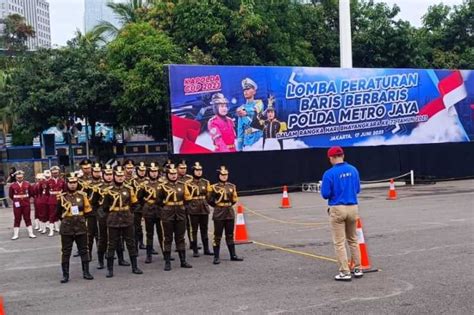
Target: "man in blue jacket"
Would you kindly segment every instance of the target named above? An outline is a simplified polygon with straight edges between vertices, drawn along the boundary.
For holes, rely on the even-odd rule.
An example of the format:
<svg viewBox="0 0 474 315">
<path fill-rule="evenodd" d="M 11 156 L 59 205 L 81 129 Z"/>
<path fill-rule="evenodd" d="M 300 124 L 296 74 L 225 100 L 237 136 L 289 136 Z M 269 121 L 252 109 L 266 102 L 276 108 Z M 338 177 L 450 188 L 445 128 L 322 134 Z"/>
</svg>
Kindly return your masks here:
<svg viewBox="0 0 474 315">
<path fill-rule="evenodd" d="M 340 281 L 351 281 L 351 277 L 345 245 L 346 239 L 350 249 L 351 257 L 354 262 L 354 274 L 355 278 L 359 278 L 364 275 L 360 269 L 360 255 L 357 238 L 356 227 L 356 222 L 358 215 L 358 204 L 357 195 L 360 191 L 360 182 L 358 170 L 353 166 L 345 162 L 343 149 L 338 146 L 330 148 L 327 153 L 330 162 L 333 166 L 323 174 L 321 193 L 323 198 L 328 200 L 331 232 L 339 267 L 339 274 L 335 276 L 335 280 Z"/>
</svg>

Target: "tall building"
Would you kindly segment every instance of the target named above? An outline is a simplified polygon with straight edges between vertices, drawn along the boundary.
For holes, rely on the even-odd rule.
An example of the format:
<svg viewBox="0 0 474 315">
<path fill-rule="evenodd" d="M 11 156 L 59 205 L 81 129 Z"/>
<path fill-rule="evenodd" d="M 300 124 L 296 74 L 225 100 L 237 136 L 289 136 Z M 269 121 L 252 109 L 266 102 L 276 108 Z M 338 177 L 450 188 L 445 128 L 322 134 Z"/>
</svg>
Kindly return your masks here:
<svg viewBox="0 0 474 315">
<path fill-rule="evenodd" d="M 27 45 L 29 50 L 35 50 L 42 47 L 47 48 L 51 47 L 51 33 L 50 26 L 49 3 L 45 0 L 0 0 L 0 19 L 6 18 L 8 15 L 17 14 L 25 17 L 26 23 L 30 25 L 34 28 L 36 34 L 34 38 L 28 38 Z M 3 24 L 0 30 L 3 31 Z"/>
<path fill-rule="evenodd" d="M 122 2 L 119 0 L 85 0 L 84 23 L 85 34 L 90 31 L 97 25 L 102 21 L 106 21 L 111 23 L 118 27 L 119 27 L 120 23 L 115 16 L 113 12 L 107 5 L 107 3 L 112 2 Z"/>
</svg>

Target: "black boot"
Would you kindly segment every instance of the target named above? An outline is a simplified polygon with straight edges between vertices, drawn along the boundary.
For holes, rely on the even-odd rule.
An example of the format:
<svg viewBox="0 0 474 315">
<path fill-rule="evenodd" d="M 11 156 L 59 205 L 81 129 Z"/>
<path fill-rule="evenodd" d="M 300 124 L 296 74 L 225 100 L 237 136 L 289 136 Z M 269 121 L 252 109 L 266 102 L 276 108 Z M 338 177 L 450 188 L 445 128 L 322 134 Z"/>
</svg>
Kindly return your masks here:
<svg viewBox="0 0 474 315">
<path fill-rule="evenodd" d="M 209 241 L 208 239 L 204 239 L 202 240 L 204 249 L 204 255 L 207 255 L 212 256 L 213 254 L 213 252 L 210 252 L 209 247 Z"/>
<path fill-rule="evenodd" d="M 191 245 L 192 245 L 193 255 L 193 257 L 200 257 L 197 244 L 197 241 L 193 241 Z"/>
<path fill-rule="evenodd" d="M 69 262 L 63 262 L 61 265 L 62 268 L 63 278 L 60 282 L 63 283 L 67 283 L 69 280 Z"/>
<path fill-rule="evenodd" d="M 114 258 L 112 257 L 108 257 L 107 260 L 107 272 L 106 277 L 109 278 L 113 277 L 113 272 Z"/>
<path fill-rule="evenodd" d="M 142 270 L 138 268 L 137 260 L 137 256 L 130 256 L 131 263 L 132 267 L 132 273 L 137 274 L 143 274 L 143 272 Z"/>
<path fill-rule="evenodd" d="M 170 271 L 171 270 L 171 266 L 170 257 L 171 253 L 169 252 L 163 252 L 165 263 L 165 264 L 164 270 L 166 271 Z"/>
<path fill-rule="evenodd" d="M 97 253 L 98 257 L 98 264 L 97 269 L 102 270 L 100 269 L 104 269 L 104 257 L 105 253 L 103 252 L 99 252 Z"/>
<path fill-rule="evenodd" d="M 152 245 L 147 245 L 147 252 L 146 256 L 145 263 L 148 264 L 152 262 L 152 255 L 153 249 Z"/>
<path fill-rule="evenodd" d="M 130 266 L 130 263 L 128 261 L 124 260 L 123 250 L 117 249 L 118 264 L 120 266 Z"/>
<path fill-rule="evenodd" d="M 181 264 L 181 267 L 184 268 L 192 268 L 192 266 L 186 262 L 186 251 L 184 250 L 180 251 L 179 252 L 179 256 Z"/>
<path fill-rule="evenodd" d="M 216 264 L 214 265 L 220 264 L 220 258 L 219 260 L 220 250 L 220 246 L 215 246 L 213 247 L 213 251 L 214 257 L 213 264 Z"/>
<path fill-rule="evenodd" d="M 238 257 L 236 254 L 235 248 L 235 244 L 231 244 L 233 245 L 228 245 L 228 247 L 230 255 L 231 261 L 243 261 L 243 258 Z"/>
<path fill-rule="evenodd" d="M 92 275 L 90 274 L 89 269 L 89 263 L 88 261 L 84 261 L 82 262 L 83 278 L 87 280 L 92 280 L 94 279 Z"/>
<path fill-rule="evenodd" d="M 169 259 L 170 261 L 174 261 L 175 259 L 175 258 L 171 256 L 171 252 L 170 255 Z M 166 261 L 166 257 L 164 256 L 163 259 L 165 261 Z M 163 256 L 164 254 L 164 253 L 163 251 Z"/>
<path fill-rule="evenodd" d="M 143 240 L 143 235 L 139 240 L 139 246 L 138 248 L 143 250 L 146 249 L 146 245 L 145 247 Z"/>
</svg>

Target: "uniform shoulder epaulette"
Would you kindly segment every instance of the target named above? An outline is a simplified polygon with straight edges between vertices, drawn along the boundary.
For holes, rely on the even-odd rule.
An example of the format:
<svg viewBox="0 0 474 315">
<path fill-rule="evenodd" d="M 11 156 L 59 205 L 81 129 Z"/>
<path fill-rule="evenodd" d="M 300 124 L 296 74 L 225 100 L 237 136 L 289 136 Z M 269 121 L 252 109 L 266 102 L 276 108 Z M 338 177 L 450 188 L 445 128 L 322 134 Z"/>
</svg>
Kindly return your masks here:
<svg viewBox="0 0 474 315">
<path fill-rule="evenodd" d="M 56 195 L 56 200 L 60 200 L 61 198 L 62 197 L 63 197 L 67 194 L 64 192 L 61 193 Z"/>
<path fill-rule="evenodd" d="M 82 195 L 87 197 L 87 193 L 83 191 L 77 191 L 78 194 Z"/>
<path fill-rule="evenodd" d="M 135 191 L 135 188 L 132 186 L 124 183 L 123 186 L 133 191 Z"/>
</svg>

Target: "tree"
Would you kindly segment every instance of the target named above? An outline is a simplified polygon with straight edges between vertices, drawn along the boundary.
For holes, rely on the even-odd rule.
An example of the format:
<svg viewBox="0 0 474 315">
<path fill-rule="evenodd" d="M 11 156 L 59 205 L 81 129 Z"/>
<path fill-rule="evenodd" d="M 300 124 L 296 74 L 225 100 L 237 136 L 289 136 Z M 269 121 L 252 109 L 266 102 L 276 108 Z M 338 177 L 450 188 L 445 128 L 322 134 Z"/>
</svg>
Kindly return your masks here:
<svg viewBox="0 0 474 315">
<path fill-rule="evenodd" d="M 26 42 L 28 38 L 35 37 L 35 31 L 32 26 L 27 24 L 25 18 L 17 14 L 13 14 L 8 16 L 4 19 L 0 20 L 0 24 L 4 24 L 4 29 L 0 38 L 1 47 L 10 51 L 24 51 L 27 49 Z"/>
<path fill-rule="evenodd" d="M 68 43 L 67 47 L 55 50 L 40 50 L 25 57 L 23 64 L 12 72 L 10 81 L 2 96 L 15 104 L 15 110 L 19 117 L 16 125 L 17 129 L 32 135 L 36 134 L 53 125 L 64 125 L 73 118 L 85 118 L 89 120 L 93 134 L 95 130 L 95 123 L 99 121 L 115 123 L 115 112 L 111 110 L 112 102 L 120 89 L 120 85 L 113 76 L 106 71 L 105 62 L 105 49 L 86 39 L 92 36 L 78 33 L 76 37 Z"/>
<path fill-rule="evenodd" d="M 118 27 L 112 23 L 108 21 L 103 21 L 96 26 L 92 31 L 97 34 L 101 34 L 107 38 L 115 38 L 118 34 L 121 27 L 126 25 L 130 23 L 135 23 L 144 21 L 147 16 L 150 6 L 157 1 L 149 0 L 127 0 L 127 2 L 110 2 L 106 5 L 112 10 L 114 14 L 118 19 L 120 26 Z"/>
<path fill-rule="evenodd" d="M 311 51 L 311 44 L 304 35 L 305 31 L 299 15 L 303 11 L 303 6 L 292 1 L 286 0 L 276 2 L 247 0 L 243 1 L 202 1 L 198 2 L 182 1 L 162 1 L 154 5 L 150 12 L 152 25 L 166 32 L 178 46 L 187 51 L 189 60 L 207 60 L 212 63 L 225 64 L 276 65 L 315 65 L 316 61 Z"/>
<path fill-rule="evenodd" d="M 465 1 L 460 5 L 452 7 L 441 4 L 429 7 L 428 11 L 423 18 L 423 26 L 418 32 L 418 40 L 423 49 L 423 55 L 426 61 L 428 67 L 439 68 L 461 68 L 472 69 L 474 66 L 474 1 Z"/>
<path fill-rule="evenodd" d="M 396 18 L 400 10 L 398 6 L 389 7 L 386 3 L 376 3 L 372 0 L 368 1 L 360 1 L 354 2 L 351 9 L 352 16 L 353 58 L 353 63 L 355 67 L 379 67 L 396 68 L 411 67 L 416 68 L 423 65 L 419 48 L 416 41 L 416 30 L 407 22 Z"/>
<path fill-rule="evenodd" d="M 167 107 L 169 102 L 168 95 L 168 84 L 165 65 L 183 62 L 183 51 L 177 47 L 166 34 L 154 28 L 148 23 L 130 23 L 123 28 L 116 39 L 109 43 L 107 59 L 109 69 L 121 82 L 123 92 L 114 103 L 114 108 L 118 116 L 118 122 L 122 127 L 149 126 L 147 132 L 156 139 L 167 138 L 168 122 L 168 116 Z"/>
</svg>

